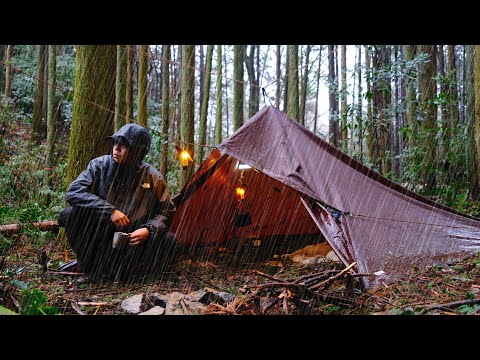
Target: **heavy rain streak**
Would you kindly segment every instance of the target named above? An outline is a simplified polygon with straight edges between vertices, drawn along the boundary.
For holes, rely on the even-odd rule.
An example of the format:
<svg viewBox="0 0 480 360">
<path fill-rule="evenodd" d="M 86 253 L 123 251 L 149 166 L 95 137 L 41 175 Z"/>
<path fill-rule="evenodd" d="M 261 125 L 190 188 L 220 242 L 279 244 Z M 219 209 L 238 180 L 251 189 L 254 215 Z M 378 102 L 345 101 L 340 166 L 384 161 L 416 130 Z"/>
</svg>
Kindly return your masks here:
<svg viewBox="0 0 480 360">
<path fill-rule="evenodd" d="M 480 245 L 478 150 L 474 142 L 477 95 L 473 90 L 475 83 L 474 46 L 452 45 L 65 45 L 0 45 L 1 72 L 0 163 L 1 181 L 0 234 L 0 313 L 37 314 L 245 315 L 398 314 L 478 313 L 480 306 L 478 260 Z M 402 286 L 415 292 L 386 292 Z"/>
</svg>

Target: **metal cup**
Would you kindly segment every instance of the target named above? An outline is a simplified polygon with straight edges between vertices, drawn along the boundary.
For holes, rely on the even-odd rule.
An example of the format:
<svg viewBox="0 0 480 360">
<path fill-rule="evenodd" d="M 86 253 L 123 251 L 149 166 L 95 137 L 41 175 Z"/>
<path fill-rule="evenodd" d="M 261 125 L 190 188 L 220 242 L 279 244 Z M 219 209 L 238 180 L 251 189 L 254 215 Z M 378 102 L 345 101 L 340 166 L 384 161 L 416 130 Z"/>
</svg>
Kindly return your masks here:
<svg viewBox="0 0 480 360">
<path fill-rule="evenodd" d="M 122 232 L 115 232 L 113 238 L 112 244 L 112 248 L 118 249 L 122 249 L 127 247 L 129 243 L 129 238 L 128 233 Z"/>
</svg>

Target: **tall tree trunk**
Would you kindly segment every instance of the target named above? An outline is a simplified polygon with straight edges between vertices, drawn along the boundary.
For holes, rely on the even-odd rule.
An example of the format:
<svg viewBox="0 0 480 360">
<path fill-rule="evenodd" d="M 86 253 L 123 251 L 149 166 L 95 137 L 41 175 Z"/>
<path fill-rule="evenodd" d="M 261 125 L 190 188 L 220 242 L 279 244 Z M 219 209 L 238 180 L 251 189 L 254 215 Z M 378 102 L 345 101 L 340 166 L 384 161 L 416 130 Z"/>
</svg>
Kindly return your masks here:
<svg viewBox="0 0 480 360">
<path fill-rule="evenodd" d="M 365 48 L 365 61 L 366 73 L 367 95 L 367 120 L 366 124 L 367 136 L 367 150 L 369 161 L 373 164 L 375 160 L 375 154 L 376 134 L 374 130 L 373 112 L 372 105 L 372 87 L 371 83 L 372 77 L 371 54 L 371 51 L 367 45 Z"/>
<path fill-rule="evenodd" d="M 455 58 L 455 45 L 448 45 L 447 59 L 448 71 L 448 100 L 449 98 L 448 107 L 448 111 L 449 119 L 447 127 L 451 129 L 449 133 L 448 142 L 450 146 L 453 140 L 453 134 L 458 133 L 459 117 L 458 95 L 457 76 L 457 70 Z M 460 150 L 461 149 L 454 149 L 454 154 L 458 155 Z M 458 141 L 455 142 L 458 144 Z"/>
<path fill-rule="evenodd" d="M 133 97 L 133 88 L 134 70 L 136 54 L 136 45 L 127 46 L 127 59 L 126 82 L 126 114 L 127 118 L 125 122 L 130 123 L 133 121 L 133 104 L 134 106 Z"/>
<path fill-rule="evenodd" d="M 86 167 L 91 159 L 104 154 L 108 154 L 111 149 L 106 137 L 112 134 L 114 129 L 115 82 L 116 60 L 116 45 L 78 45 L 76 49 L 76 71 L 73 108 L 66 184 L 70 184 Z M 93 102 L 98 106 L 91 106 Z"/>
<path fill-rule="evenodd" d="M 41 123 L 41 138 L 44 139 L 46 138 L 47 129 L 48 95 L 48 80 L 49 82 L 48 75 L 49 70 L 48 68 L 49 60 L 48 46 L 46 46 L 45 49 L 45 54 L 44 73 L 43 92 L 42 113 L 42 117 L 43 121 Z"/>
<path fill-rule="evenodd" d="M 171 54 L 170 45 L 162 45 L 162 57 L 161 55 L 162 62 L 162 138 L 161 142 L 160 165 L 160 171 L 163 175 L 166 180 L 168 169 L 168 151 L 169 129 L 170 98 L 169 81 L 170 80 L 169 67 Z"/>
<path fill-rule="evenodd" d="M 335 52 L 334 45 L 328 45 L 328 57 L 329 73 L 328 77 L 329 91 L 329 143 L 335 146 L 338 146 L 338 102 L 336 98 L 337 90 L 336 86 L 335 61 Z"/>
<path fill-rule="evenodd" d="M 321 58 L 322 46 L 320 45 L 319 47 L 318 64 L 317 72 L 316 77 L 316 83 L 315 102 L 314 123 L 314 132 L 316 135 L 317 131 L 318 112 L 318 108 L 319 88 L 321 70 Z"/>
<path fill-rule="evenodd" d="M 184 62 L 183 55 L 183 46 L 179 45 L 178 48 L 177 63 L 181 64 L 181 66 L 177 66 L 175 72 L 175 99 L 176 97 L 175 116 L 174 115 L 175 122 L 171 125 L 174 126 L 174 131 L 171 133 L 174 134 L 174 138 L 181 142 L 181 125 L 182 127 L 181 109 L 182 87 L 181 88 L 182 78 L 184 75 L 184 71 L 183 69 L 184 65 L 183 60 Z"/>
<path fill-rule="evenodd" d="M 114 120 L 115 126 L 115 130 L 119 129 L 126 124 L 126 105 L 127 68 L 127 52 L 124 45 L 117 45 L 117 51 L 116 74 L 116 87 L 115 110 L 115 115 Z"/>
<path fill-rule="evenodd" d="M 6 66 L 4 66 L 3 63 L 1 67 L 0 65 L 0 87 L 1 91 L 5 89 L 5 72 Z M 8 47 L 5 45 L 0 45 L 0 60 L 1 62 L 5 62 L 6 48 Z"/>
<path fill-rule="evenodd" d="M 426 190 L 430 190 L 436 187 L 435 168 L 435 157 L 437 145 L 436 143 L 437 127 L 436 121 L 437 117 L 437 110 L 433 101 L 436 95 L 436 83 L 435 79 L 436 73 L 436 45 L 418 45 L 419 53 L 424 53 L 428 55 L 428 62 L 419 65 L 418 81 L 420 98 L 419 105 L 419 112 L 423 119 L 422 127 L 422 131 L 425 135 L 424 146 L 424 165 L 422 171 L 423 184 Z"/>
<path fill-rule="evenodd" d="M 244 50 L 244 45 L 234 45 L 234 87 L 233 91 L 234 95 L 234 107 L 233 112 L 234 128 L 233 130 L 235 131 L 243 125 L 243 121 L 244 89 L 244 72 L 243 68 Z"/>
<path fill-rule="evenodd" d="M 480 150 L 480 98 L 476 93 L 475 89 L 480 89 L 480 76 L 476 77 L 475 69 L 478 69 L 480 75 L 480 54 L 475 54 L 478 58 L 474 60 L 474 49 L 480 46 L 467 45 L 466 56 L 466 105 L 468 124 L 467 130 L 468 140 L 467 148 L 468 160 L 468 194 L 470 200 L 480 200 L 480 152 L 476 152 L 477 148 Z M 476 117 L 476 109 L 478 109 L 478 117 Z M 478 96 L 478 103 L 475 101 Z"/>
<path fill-rule="evenodd" d="M 200 119 L 204 94 L 203 92 L 206 74 L 205 71 L 200 70 L 199 73 L 199 103 L 198 101 L 199 107 L 198 105 L 199 111 L 199 117 Z M 199 45 L 199 69 L 205 69 L 205 67 L 204 50 L 203 45 Z M 197 160 L 197 165 L 201 164 Z"/>
<path fill-rule="evenodd" d="M 12 77 L 11 66 L 13 49 L 13 45 L 8 45 L 7 47 L 5 59 L 6 66 L 5 73 L 5 96 L 8 98 L 12 97 L 11 96 L 11 87 Z"/>
<path fill-rule="evenodd" d="M 34 105 L 33 111 L 32 124 L 32 128 L 31 141 L 38 146 L 41 142 L 41 134 L 43 110 L 44 83 L 45 79 L 45 69 L 46 51 L 47 45 L 37 45 L 37 55 L 36 78 L 37 78 L 36 85 Z"/>
<path fill-rule="evenodd" d="M 306 101 L 308 84 L 309 62 L 309 58 L 311 49 L 311 45 L 307 45 L 306 51 L 305 68 L 302 85 L 301 99 L 300 104 L 300 109 L 299 120 L 302 125 L 305 125 L 305 117 Z"/>
<path fill-rule="evenodd" d="M 216 112 L 215 133 L 215 144 L 217 145 L 222 142 L 222 45 L 217 45 L 217 68 L 216 91 Z"/>
<path fill-rule="evenodd" d="M 299 121 L 299 90 L 298 61 L 298 45 L 288 45 L 287 48 L 289 55 L 289 70 L 288 83 L 289 85 L 288 90 L 287 111 L 287 115 L 293 119 Z"/>
<path fill-rule="evenodd" d="M 442 132 L 443 153 L 443 157 L 446 161 L 448 159 L 450 139 L 451 137 L 451 129 L 448 124 L 449 124 L 449 107 L 447 103 L 440 102 L 439 105 L 440 109 L 439 109 L 441 118 Z M 440 80 L 440 87 L 441 99 L 448 98 L 448 86 L 447 88 L 448 77 L 445 73 L 445 66 L 443 45 L 438 45 L 438 73 Z"/>
<path fill-rule="evenodd" d="M 141 45 L 139 46 L 138 83 L 138 114 L 137 118 L 138 124 L 143 126 L 147 126 L 147 86 L 148 82 L 147 79 L 148 63 L 149 49 L 149 45 Z"/>
<path fill-rule="evenodd" d="M 392 171 L 393 175 L 396 180 L 400 179 L 400 168 L 399 145 L 400 140 L 399 135 L 399 129 L 400 115 L 399 106 L 400 102 L 399 93 L 399 87 L 398 74 L 396 70 L 394 73 L 394 88 L 395 90 L 392 95 L 393 97 L 393 103 L 395 107 L 395 121 L 393 126 L 392 157 Z M 395 68 L 399 63 L 399 46 L 394 44 L 394 60 Z"/>
<path fill-rule="evenodd" d="M 417 74 L 416 67 L 413 62 L 417 52 L 417 45 L 404 45 L 404 56 L 407 68 L 405 80 L 406 102 L 406 124 L 409 130 L 408 133 L 408 138 L 406 144 L 407 147 L 413 147 L 417 146 L 416 137 L 419 131 L 419 127 L 417 119 L 417 95 L 415 78 L 417 78 Z"/>
<path fill-rule="evenodd" d="M 346 87 L 347 89 L 346 82 L 346 45 L 341 45 L 341 55 L 342 59 L 341 64 L 341 71 L 342 75 L 341 78 L 341 112 L 342 116 L 341 121 L 341 127 L 342 149 L 346 153 L 348 150 L 348 138 L 347 115 L 347 100 Z"/>
<path fill-rule="evenodd" d="M 181 140 L 184 145 L 184 149 L 188 152 L 192 159 L 195 159 L 194 140 L 194 96 L 195 74 L 195 45 L 182 45 L 182 65 L 181 88 Z M 193 161 L 187 169 L 182 171 L 180 187 L 183 188 L 190 180 L 193 175 L 195 165 Z"/>
<path fill-rule="evenodd" d="M 280 110 L 280 100 L 281 92 L 280 88 L 281 70 L 281 45 L 277 45 L 276 52 L 276 88 L 275 107 Z"/>
<path fill-rule="evenodd" d="M 480 167 L 480 45 L 475 45 L 473 57 L 474 57 L 474 92 L 475 100 L 474 105 L 475 109 L 473 130 L 474 134 L 475 142 L 475 160 L 477 168 Z M 478 187 L 480 183 L 480 173 L 476 180 L 477 184 L 475 185 Z"/>
<path fill-rule="evenodd" d="M 227 49 L 227 45 L 225 45 L 225 50 L 223 53 L 223 57 L 225 73 L 225 87 L 224 85 L 225 92 L 225 96 L 226 124 L 226 134 L 227 138 L 229 135 L 229 119 L 230 121 L 229 114 L 229 108 L 228 93 L 229 83 L 227 73 L 227 68 L 228 70 L 227 63 L 226 55 Z"/>
<path fill-rule="evenodd" d="M 46 156 L 46 168 L 52 168 L 54 163 L 54 154 L 55 134 L 56 128 L 55 115 L 56 103 L 55 105 L 56 67 L 56 45 L 48 45 L 49 57 L 49 64 L 48 68 L 49 76 L 48 75 L 50 85 L 48 88 L 48 100 L 47 123 L 47 133 Z M 47 180 L 50 184 L 50 175 Z"/>
<path fill-rule="evenodd" d="M 199 140 L 201 145 L 206 144 L 207 126 L 208 105 L 210 92 L 210 87 L 212 66 L 213 50 L 214 46 L 209 44 L 207 48 L 206 63 L 206 68 L 204 82 L 202 103 L 201 104 L 200 118 L 199 131 Z M 197 166 L 200 166 L 203 162 L 203 146 L 199 146 L 197 153 Z"/>
<path fill-rule="evenodd" d="M 256 45 L 257 50 L 256 51 L 256 75 L 254 91 L 255 96 L 254 109 L 254 114 L 255 114 L 259 111 L 260 95 L 260 85 L 259 87 L 260 81 L 260 45 Z M 263 68 L 265 68 L 266 59 L 265 59 Z M 267 51 L 268 53 L 268 48 Z"/>
<path fill-rule="evenodd" d="M 362 85 L 362 77 L 361 56 L 362 52 L 361 49 L 362 45 L 358 45 L 358 61 L 357 65 L 358 85 L 358 95 L 357 114 L 356 119 L 358 126 L 358 151 L 359 155 L 358 157 L 359 161 L 363 162 L 363 125 L 362 102 L 362 95 L 363 97 L 362 90 L 363 92 Z"/>
<path fill-rule="evenodd" d="M 284 80 L 284 84 L 283 91 L 284 89 L 283 100 L 283 112 L 287 114 L 288 102 L 288 91 L 289 82 L 288 84 L 290 69 L 290 63 L 289 56 L 290 58 L 290 53 L 287 46 L 286 52 L 285 73 Z"/>
<path fill-rule="evenodd" d="M 380 173 L 385 176 L 388 175 L 391 169 L 391 159 L 387 154 L 390 150 L 390 136 L 391 120 L 389 117 L 389 108 L 391 101 L 391 91 L 390 78 L 387 78 L 387 72 L 383 70 L 390 67 L 390 57 L 388 47 L 384 45 L 377 45 L 373 54 L 373 89 L 372 93 L 375 124 L 374 129 L 377 137 L 375 162 Z"/>
<path fill-rule="evenodd" d="M 258 101 L 257 94 L 257 84 L 255 74 L 255 65 L 254 67 L 255 59 L 255 53 L 256 45 L 250 45 L 250 54 L 245 56 L 245 66 L 247 70 L 247 73 L 249 85 L 249 90 L 248 113 L 248 118 L 251 118 L 256 112 L 256 105 Z"/>
</svg>

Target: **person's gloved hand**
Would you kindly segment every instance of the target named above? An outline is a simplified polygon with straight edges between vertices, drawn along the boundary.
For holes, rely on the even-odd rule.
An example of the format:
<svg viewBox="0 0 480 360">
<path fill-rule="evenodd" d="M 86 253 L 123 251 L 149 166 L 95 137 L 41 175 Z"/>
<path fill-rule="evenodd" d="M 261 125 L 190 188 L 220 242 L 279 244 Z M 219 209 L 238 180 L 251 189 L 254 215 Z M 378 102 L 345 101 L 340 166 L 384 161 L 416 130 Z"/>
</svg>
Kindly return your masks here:
<svg viewBox="0 0 480 360">
<path fill-rule="evenodd" d="M 110 218 L 113 223 L 114 223 L 116 227 L 123 227 L 129 225 L 130 221 L 126 215 L 120 211 L 115 209 Z"/>
<path fill-rule="evenodd" d="M 147 228 L 143 227 L 138 229 L 131 233 L 129 233 L 130 240 L 129 244 L 133 246 L 136 246 L 142 243 L 147 239 L 149 235 L 149 231 Z"/>
</svg>

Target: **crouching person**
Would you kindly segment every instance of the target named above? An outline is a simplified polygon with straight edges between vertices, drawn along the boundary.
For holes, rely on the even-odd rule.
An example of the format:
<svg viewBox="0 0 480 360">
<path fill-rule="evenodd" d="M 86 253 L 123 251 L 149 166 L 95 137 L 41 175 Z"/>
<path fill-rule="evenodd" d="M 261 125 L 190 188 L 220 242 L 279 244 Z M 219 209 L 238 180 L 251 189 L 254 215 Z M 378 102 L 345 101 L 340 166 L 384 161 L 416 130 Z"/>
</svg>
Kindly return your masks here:
<svg viewBox="0 0 480 360">
<path fill-rule="evenodd" d="M 150 148 L 151 136 L 147 129 L 137 124 L 126 124 L 109 138 L 112 144 L 111 154 L 98 157 L 90 161 L 86 169 L 70 184 L 66 196 L 68 206 L 60 215 L 58 221 L 60 226 L 64 227 L 68 242 L 76 254 L 78 267 L 92 282 L 117 280 L 124 281 L 140 281 L 148 276 L 155 276 L 166 271 L 179 255 L 180 247 L 173 233 L 168 230 L 176 208 L 170 197 L 167 184 L 161 173 L 143 160 Z M 125 246 L 113 248 L 112 243 L 115 231 L 128 233 Z"/>
</svg>

